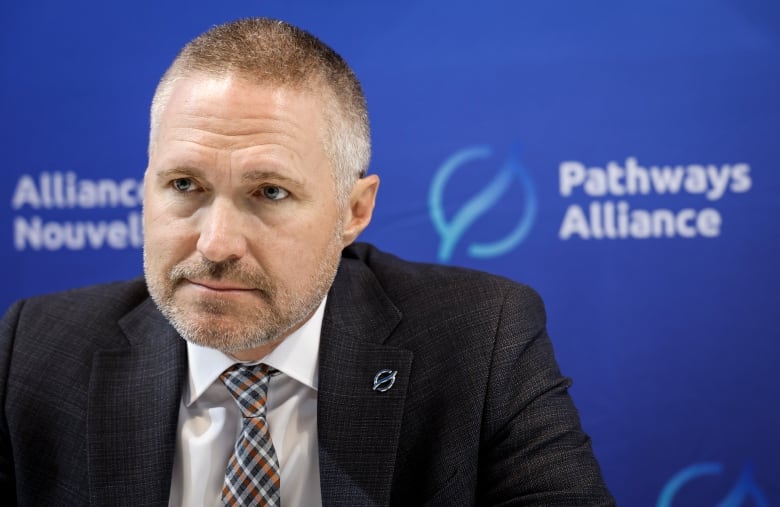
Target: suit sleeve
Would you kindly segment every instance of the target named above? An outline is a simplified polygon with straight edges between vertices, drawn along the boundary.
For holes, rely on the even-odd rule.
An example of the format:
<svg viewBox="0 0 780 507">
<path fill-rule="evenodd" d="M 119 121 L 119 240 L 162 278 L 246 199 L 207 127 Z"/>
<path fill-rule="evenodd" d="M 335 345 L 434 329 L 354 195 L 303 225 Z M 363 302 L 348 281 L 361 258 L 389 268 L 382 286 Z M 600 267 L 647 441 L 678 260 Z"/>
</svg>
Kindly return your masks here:
<svg viewBox="0 0 780 507">
<path fill-rule="evenodd" d="M 0 497 L 8 501 L 8 505 L 16 505 L 16 495 L 14 465 L 6 416 L 6 403 L 7 387 L 15 329 L 22 306 L 21 301 L 10 308 L 0 323 Z"/>
<path fill-rule="evenodd" d="M 546 329 L 546 316 L 541 297 L 528 287 L 518 286 L 508 289 L 497 330 L 485 407 L 478 484 L 478 505 L 588 506 L 611 506 L 616 505 L 603 481 L 599 466 L 592 452 L 590 440 L 581 427 L 578 414 L 568 393 L 571 381 L 560 374 Z"/>
</svg>

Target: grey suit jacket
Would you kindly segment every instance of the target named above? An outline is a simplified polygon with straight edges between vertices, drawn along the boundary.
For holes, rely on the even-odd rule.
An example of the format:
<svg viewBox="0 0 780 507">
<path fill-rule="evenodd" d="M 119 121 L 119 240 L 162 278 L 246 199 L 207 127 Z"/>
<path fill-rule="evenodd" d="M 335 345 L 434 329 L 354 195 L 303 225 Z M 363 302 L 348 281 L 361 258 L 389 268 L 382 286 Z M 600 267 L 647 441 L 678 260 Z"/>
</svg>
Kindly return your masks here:
<svg viewBox="0 0 780 507">
<path fill-rule="evenodd" d="M 466 270 L 404 262 L 364 244 L 346 248 L 326 307 L 321 339 L 318 405 L 318 433 L 323 505 L 561 505 L 613 505 L 567 390 L 570 382 L 559 373 L 545 329 L 545 314 L 541 300 L 531 289 L 501 278 Z M 151 302 L 142 278 L 131 282 L 92 287 L 21 301 L 11 308 L 0 325 L 0 497 L 24 505 L 166 506 L 169 493 L 181 388 L 186 374 L 185 344 Z M 372 389 L 374 374 L 383 369 L 398 371 L 393 387 L 383 393 Z"/>
</svg>

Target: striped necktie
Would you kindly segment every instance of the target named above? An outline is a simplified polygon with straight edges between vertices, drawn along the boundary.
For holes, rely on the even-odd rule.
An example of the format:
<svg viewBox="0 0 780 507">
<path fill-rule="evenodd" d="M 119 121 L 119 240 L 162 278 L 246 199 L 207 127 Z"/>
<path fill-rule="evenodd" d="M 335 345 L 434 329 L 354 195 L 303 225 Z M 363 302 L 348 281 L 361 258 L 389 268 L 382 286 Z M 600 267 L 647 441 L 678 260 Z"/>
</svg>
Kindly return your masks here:
<svg viewBox="0 0 780 507">
<path fill-rule="evenodd" d="M 280 491 L 280 471 L 278 459 L 272 443 L 266 416 L 266 404 L 268 384 L 270 378 L 268 366 L 263 364 L 251 366 L 236 364 L 225 371 L 220 378 L 237 403 L 242 414 L 242 429 L 227 467 L 221 498 L 222 506 L 262 506 L 277 507 L 281 506 Z"/>
</svg>

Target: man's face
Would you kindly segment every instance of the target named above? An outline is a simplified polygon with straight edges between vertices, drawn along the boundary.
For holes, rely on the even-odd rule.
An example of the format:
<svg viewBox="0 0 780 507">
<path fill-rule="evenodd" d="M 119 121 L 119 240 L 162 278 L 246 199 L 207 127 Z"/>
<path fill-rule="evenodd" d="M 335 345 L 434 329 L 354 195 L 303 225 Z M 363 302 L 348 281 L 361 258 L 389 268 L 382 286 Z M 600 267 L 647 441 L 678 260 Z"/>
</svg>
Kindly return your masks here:
<svg viewBox="0 0 780 507">
<path fill-rule="evenodd" d="M 195 343 L 223 350 L 239 357 L 266 353 L 310 316 L 329 289 L 339 262 L 341 249 L 358 234 L 343 230 L 354 222 L 349 206 L 339 207 L 331 166 L 322 144 L 323 118 L 321 101 L 313 94 L 285 88 L 257 86 L 239 77 L 194 76 L 177 80 L 159 119 L 144 185 L 144 271 L 152 298 L 183 337 Z"/>
</svg>

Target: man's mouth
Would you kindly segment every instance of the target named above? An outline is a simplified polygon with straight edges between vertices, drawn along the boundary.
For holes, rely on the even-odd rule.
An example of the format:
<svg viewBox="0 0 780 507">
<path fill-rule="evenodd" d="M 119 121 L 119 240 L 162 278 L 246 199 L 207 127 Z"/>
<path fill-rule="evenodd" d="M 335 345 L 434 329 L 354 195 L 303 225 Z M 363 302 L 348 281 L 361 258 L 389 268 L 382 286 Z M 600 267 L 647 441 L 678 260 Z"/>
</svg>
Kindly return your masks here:
<svg viewBox="0 0 780 507">
<path fill-rule="evenodd" d="M 181 281 L 197 287 L 213 291 L 224 292 L 254 291 L 256 288 L 238 282 L 227 280 L 201 279 L 185 279 Z"/>
</svg>

